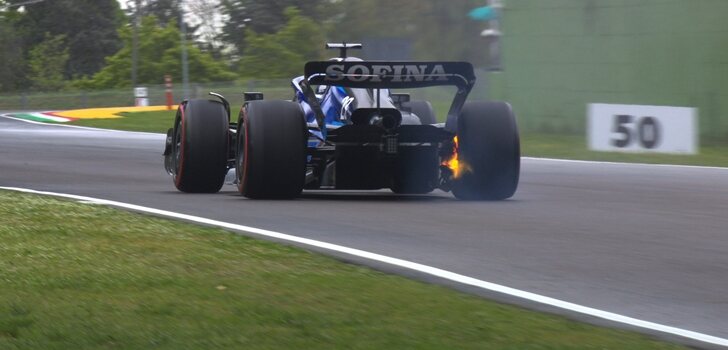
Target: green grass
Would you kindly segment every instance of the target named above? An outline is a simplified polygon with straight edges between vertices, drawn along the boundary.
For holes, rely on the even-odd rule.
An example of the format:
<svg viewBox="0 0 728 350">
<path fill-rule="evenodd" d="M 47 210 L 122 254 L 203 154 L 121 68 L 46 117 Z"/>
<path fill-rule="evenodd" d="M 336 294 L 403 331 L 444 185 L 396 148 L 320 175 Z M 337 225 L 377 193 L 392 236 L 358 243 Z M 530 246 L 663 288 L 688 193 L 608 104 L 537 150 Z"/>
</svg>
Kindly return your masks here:
<svg viewBox="0 0 728 350">
<path fill-rule="evenodd" d="M 538 133 L 526 133 L 521 135 L 522 153 L 525 156 L 585 160 L 670 164 L 696 165 L 728 167 L 728 144 L 703 145 L 700 149 L 700 154 L 694 155 L 636 154 L 597 152 L 588 150 L 585 136 L 544 134 Z M 175 111 L 124 113 L 124 118 L 114 119 L 78 120 L 72 124 L 104 128 L 137 131 L 143 131 L 165 133 L 168 128 L 172 127 Z"/>
<path fill-rule="evenodd" d="M 426 284 L 344 263 L 304 250 L 248 238 L 217 229 L 195 226 L 103 207 L 0 190 L 0 349 L 82 349 L 87 348 L 234 349 L 648 349 L 671 349 L 680 348 L 634 333 L 596 327 L 489 301 L 434 285 Z"/>
</svg>

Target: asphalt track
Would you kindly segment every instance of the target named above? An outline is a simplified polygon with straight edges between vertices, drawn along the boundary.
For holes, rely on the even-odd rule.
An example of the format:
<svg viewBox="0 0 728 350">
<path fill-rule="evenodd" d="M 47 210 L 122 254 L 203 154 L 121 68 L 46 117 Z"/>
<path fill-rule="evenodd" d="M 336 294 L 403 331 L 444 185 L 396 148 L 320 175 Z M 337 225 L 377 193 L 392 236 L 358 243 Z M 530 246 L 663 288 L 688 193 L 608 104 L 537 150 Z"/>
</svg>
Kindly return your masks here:
<svg viewBox="0 0 728 350">
<path fill-rule="evenodd" d="M 290 201 L 252 201 L 239 196 L 233 186 L 225 186 L 220 194 L 190 195 L 177 192 L 162 167 L 163 135 L 92 130 L 32 124 L 0 117 L 0 186 L 69 193 L 130 203 L 295 235 L 425 264 L 471 277 L 639 319 L 728 339 L 728 169 L 595 163 L 524 159 L 520 189 L 512 200 L 501 202 L 461 202 L 442 192 L 421 196 L 401 196 L 386 192 L 305 192 L 301 199 Z M 470 289 L 497 299 L 555 311 L 513 298 Z"/>
</svg>

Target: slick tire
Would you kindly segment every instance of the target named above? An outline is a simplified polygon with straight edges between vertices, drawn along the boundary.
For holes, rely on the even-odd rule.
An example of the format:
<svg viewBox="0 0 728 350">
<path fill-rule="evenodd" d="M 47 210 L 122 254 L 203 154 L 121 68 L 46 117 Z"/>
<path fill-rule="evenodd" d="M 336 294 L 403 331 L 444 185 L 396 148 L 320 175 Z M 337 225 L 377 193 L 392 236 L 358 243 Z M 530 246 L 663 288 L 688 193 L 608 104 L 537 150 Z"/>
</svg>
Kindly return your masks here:
<svg viewBox="0 0 728 350">
<path fill-rule="evenodd" d="M 513 196 L 518 186 L 520 171 L 520 142 L 515 117 L 510 105 L 503 102 L 471 102 L 464 106 L 458 119 L 457 131 L 458 141 L 458 155 L 461 166 L 461 172 L 460 177 L 454 179 L 452 189 L 456 198 L 467 200 L 503 200 Z"/>
<path fill-rule="evenodd" d="M 176 188 L 183 192 L 194 193 L 214 193 L 219 191 L 223 184 L 227 170 L 229 139 L 229 118 L 223 104 L 217 101 L 197 99 L 189 101 L 179 107 L 173 132 L 172 150 L 173 178 Z"/>
<path fill-rule="evenodd" d="M 238 124 L 238 133 L 236 149 L 236 172 L 239 192 L 246 197 L 256 199 L 288 199 L 298 197 L 303 189 L 305 180 L 307 132 L 304 113 L 298 104 L 288 101 L 269 100 L 247 102 L 241 113 Z"/>
</svg>

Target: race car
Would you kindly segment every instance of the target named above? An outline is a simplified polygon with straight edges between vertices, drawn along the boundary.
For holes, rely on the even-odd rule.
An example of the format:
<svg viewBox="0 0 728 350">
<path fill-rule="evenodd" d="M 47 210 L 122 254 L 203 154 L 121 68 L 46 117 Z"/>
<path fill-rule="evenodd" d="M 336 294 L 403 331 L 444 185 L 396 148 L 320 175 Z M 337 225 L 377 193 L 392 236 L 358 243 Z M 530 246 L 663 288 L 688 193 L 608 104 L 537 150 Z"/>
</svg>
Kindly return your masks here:
<svg viewBox="0 0 728 350">
<path fill-rule="evenodd" d="M 471 200 L 503 200 L 513 196 L 518 186 L 520 169 L 520 142 L 514 114 L 509 103 L 488 101 L 465 102 L 476 81 L 472 64 L 465 62 L 408 62 L 365 61 L 347 54 L 349 50 L 362 48 L 361 44 L 329 43 L 326 48 L 339 50 L 339 56 L 326 61 L 307 62 L 303 76 L 292 79 L 293 95 L 292 100 L 266 100 L 262 93 L 246 92 L 238 118 L 231 122 L 230 104 L 222 95 L 209 93 L 216 98 L 184 100 L 179 106 L 173 128 L 169 128 L 164 152 L 166 169 L 178 190 L 193 193 L 214 193 L 222 189 L 228 171 L 234 170 L 238 191 L 246 198 L 296 198 L 305 190 L 369 190 L 388 189 L 401 194 L 424 194 L 438 189 L 452 192 L 456 198 Z M 410 100 L 410 95 L 395 90 L 454 85 L 457 90 L 444 122 L 439 124 L 430 101 Z"/>
</svg>

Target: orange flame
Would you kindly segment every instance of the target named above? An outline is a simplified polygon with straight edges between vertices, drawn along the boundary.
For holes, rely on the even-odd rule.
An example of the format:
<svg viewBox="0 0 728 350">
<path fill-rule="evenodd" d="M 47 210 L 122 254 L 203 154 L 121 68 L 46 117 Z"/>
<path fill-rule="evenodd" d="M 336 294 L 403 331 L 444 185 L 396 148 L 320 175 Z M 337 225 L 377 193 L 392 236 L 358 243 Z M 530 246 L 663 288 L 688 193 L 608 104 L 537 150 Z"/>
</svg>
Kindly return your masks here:
<svg viewBox="0 0 728 350">
<path fill-rule="evenodd" d="M 458 154 L 459 148 L 458 138 L 456 135 L 453 139 L 454 146 L 453 148 L 453 152 L 449 159 L 447 159 L 442 162 L 442 165 L 447 167 L 452 170 L 453 178 L 457 179 L 465 172 L 469 170 L 469 167 L 463 162 L 458 159 L 459 158 Z"/>
</svg>

